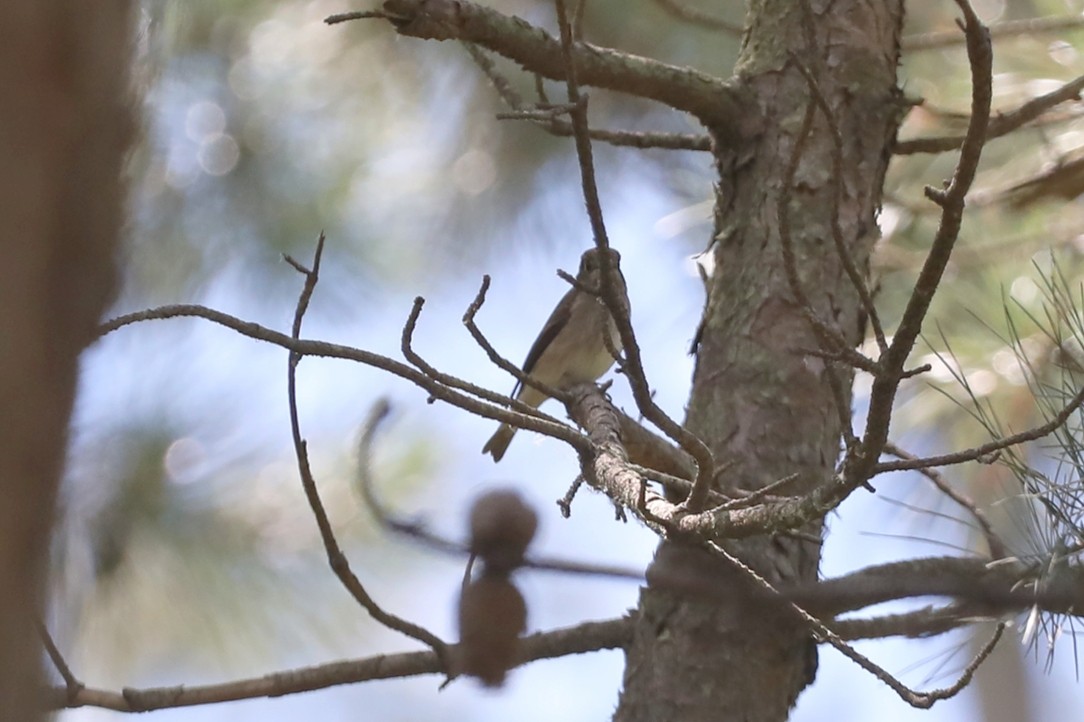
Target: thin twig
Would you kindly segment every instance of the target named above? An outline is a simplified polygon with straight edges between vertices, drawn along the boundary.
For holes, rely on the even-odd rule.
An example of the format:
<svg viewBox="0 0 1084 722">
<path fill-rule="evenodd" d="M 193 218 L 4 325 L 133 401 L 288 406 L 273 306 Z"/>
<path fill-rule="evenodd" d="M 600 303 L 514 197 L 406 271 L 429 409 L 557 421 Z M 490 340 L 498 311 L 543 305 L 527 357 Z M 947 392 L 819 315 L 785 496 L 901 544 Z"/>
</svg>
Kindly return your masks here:
<svg viewBox="0 0 1084 722">
<path fill-rule="evenodd" d="M 930 468 L 916 469 L 924 476 L 940 491 L 966 510 L 973 517 L 980 528 L 986 541 L 993 559 L 1000 559 L 1008 556 L 1007 546 L 994 529 L 986 514 L 982 511 L 972 499 L 958 492 L 950 486 L 940 473 Z M 885 452 L 904 460 L 914 460 L 918 458 L 890 441 L 884 447 Z"/>
<path fill-rule="evenodd" d="M 873 379 L 866 425 L 859 451 L 849 455 L 844 466 L 844 475 L 850 488 L 854 488 L 870 480 L 887 438 L 896 395 L 907 359 L 913 348 L 959 235 L 966 195 L 974 179 L 985 142 L 990 112 L 992 78 L 991 73 L 992 56 L 989 35 L 966 0 L 955 0 L 965 18 L 964 26 L 972 76 L 972 113 L 967 133 L 953 177 L 944 191 L 927 188 L 927 196 L 942 207 L 941 221 L 927 257 L 888 349 L 878 360 L 883 369 Z"/>
<path fill-rule="evenodd" d="M 995 635 L 995 639 L 976 658 L 952 686 L 927 692 L 913 690 L 843 640 L 827 625 L 793 602 L 788 602 L 789 607 L 808 625 L 820 641 L 824 641 L 890 687 L 906 702 L 916 708 L 928 708 L 938 701 L 954 696 L 968 685 L 975 671 L 987 657 L 1001 635 L 1001 628 Z M 770 594 L 778 597 L 778 592 L 768 581 L 721 546 L 712 542 L 707 545 L 712 551 L 726 559 L 743 572 L 761 588 Z"/>
<path fill-rule="evenodd" d="M 1007 448 L 1045 437 L 1063 426 L 1070 418 L 1074 412 L 1084 404 L 1084 388 L 1081 388 L 1063 408 L 1047 422 L 1028 430 L 990 441 L 982 445 L 965 450 L 937 456 L 925 457 L 878 463 L 874 467 L 874 475 L 892 471 L 913 470 L 952 465 L 989 458 L 993 454 Z"/>
<path fill-rule="evenodd" d="M 427 392 L 432 397 L 477 415 L 497 421 L 517 424 L 523 428 L 564 441 L 580 451 L 588 451 L 591 445 L 581 434 L 565 424 L 552 422 L 542 418 L 532 418 L 480 400 L 445 386 L 413 367 L 385 356 L 358 348 L 314 340 L 300 339 L 204 306 L 193 304 L 174 304 L 144 310 L 115 317 L 98 327 L 99 338 L 134 323 L 186 317 L 201 318 L 230 329 L 245 337 L 269 343 L 300 355 L 342 359 L 373 367 L 410 382 Z"/>
<path fill-rule="evenodd" d="M 559 112 L 545 107 L 547 103 L 544 92 L 540 92 L 541 106 L 533 108 L 527 105 L 506 77 L 498 71 L 490 58 L 476 44 L 464 42 L 463 45 L 472 59 L 490 81 L 504 102 L 512 109 L 512 113 L 497 113 L 498 120 L 528 120 L 534 122 L 556 137 L 571 137 L 574 133 L 572 124 L 567 120 L 556 115 L 567 111 L 567 106 L 562 106 Z M 710 137 L 704 134 L 693 134 L 595 129 L 590 129 L 591 138 L 614 146 L 641 149 L 653 148 L 675 150 L 709 151 L 711 146 Z M 535 75 L 540 89 L 542 79 L 540 75 Z"/>
<path fill-rule="evenodd" d="M 1045 112 L 1062 103 L 1077 100 L 1084 89 L 1084 74 L 1050 92 L 1032 99 L 1015 109 L 998 113 L 989 119 L 986 135 L 986 139 L 998 138 L 1018 129 L 1030 122 L 1038 119 Z M 953 135 L 911 139 L 898 141 L 892 150 L 894 154 L 900 155 L 943 152 L 960 148 L 966 137 Z"/>
<path fill-rule="evenodd" d="M 619 331 L 625 357 L 624 373 L 629 380 L 637 406 L 643 415 L 676 442 L 697 461 L 698 469 L 693 491 L 687 501 L 689 508 L 698 511 L 704 508 L 715 466 L 711 452 L 703 441 L 672 419 L 655 403 L 644 371 L 638 343 L 629 315 L 626 298 L 621 298 L 615 283 L 610 254 L 603 252 L 601 256 L 601 293 Z M 566 13 L 564 0 L 555 0 L 565 72 L 566 86 L 569 102 L 577 107 L 571 114 L 575 144 L 581 175 L 581 186 L 595 242 L 598 248 L 605 252 L 610 246 L 597 189 L 587 115 L 586 96 L 581 97 L 578 84 L 578 72 L 571 30 Z"/>
<path fill-rule="evenodd" d="M 722 504 L 718 509 L 731 509 L 747 507 L 759 502 L 798 478 L 800 474 L 794 473 L 752 491 L 745 497 L 730 500 Z"/>
<path fill-rule="evenodd" d="M 491 278 L 486 274 L 474 299 L 469 305 L 462 318 L 463 323 L 475 341 L 485 352 L 492 363 L 515 377 L 518 383 L 532 387 L 549 397 L 562 401 L 567 398 L 567 392 L 539 381 L 501 355 L 482 332 L 475 322 L 476 315 L 485 302 Z M 505 396 L 497 395 L 497 403 L 511 405 L 513 409 L 527 415 L 539 417 L 558 423 L 555 419 L 526 404 Z M 526 428 L 519 424 L 511 423 L 519 428 Z M 573 285 L 580 286 L 573 278 Z M 560 276 L 564 271 L 557 271 Z M 563 277 L 568 278 L 566 273 Z"/>
<path fill-rule="evenodd" d="M 332 25 L 352 20 L 363 19 L 380 19 L 392 21 L 398 17 L 381 11 L 356 11 L 331 15 L 324 18 L 324 23 L 328 25 Z"/>
<path fill-rule="evenodd" d="M 296 393 L 296 369 L 303 355 L 291 351 L 288 362 L 288 400 L 292 437 L 302 485 L 316 521 L 332 570 L 358 603 L 378 622 L 389 628 L 428 645 L 444 664 L 444 670 L 451 670 L 448 654 L 448 645 L 433 633 L 384 610 L 375 602 L 353 572 L 337 541 L 323 505 L 310 466 L 307 451 L 307 444 L 301 433 Z M 322 232 L 318 240 L 311 269 L 306 269 L 288 256 L 287 261 L 304 276 L 305 282 L 296 306 L 291 335 L 294 340 L 299 340 L 303 318 L 319 278 L 319 270 L 325 238 Z"/>
<path fill-rule="evenodd" d="M 574 499 L 584 481 L 582 474 L 577 476 L 561 499 L 558 499 L 556 503 L 560 510 L 563 518 L 568 519 L 571 515 L 571 506 Z"/>
<path fill-rule="evenodd" d="M 419 296 L 415 298 L 411 311 L 402 331 L 400 348 L 405 358 L 413 365 L 428 376 L 448 387 L 472 394 L 492 403 L 501 404 L 508 404 L 509 398 L 504 395 L 468 382 L 446 373 L 440 371 L 427 362 L 413 347 L 413 337 L 420 314 L 424 304 L 424 298 Z M 525 404 L 521 404 L 523 412 L 539 418 L 544 418 L 554 423 L 561 423 L 555 419 L 541 413 Z"/>
<path fill-rule="evenodd" d="M 38 620 L 36 624 L 39 636 L 51 661 L 65 683 L 65 697 L 67 702 L 70 706 L 85 687 L 74 675 L 44 623 Z"/>
</svg>

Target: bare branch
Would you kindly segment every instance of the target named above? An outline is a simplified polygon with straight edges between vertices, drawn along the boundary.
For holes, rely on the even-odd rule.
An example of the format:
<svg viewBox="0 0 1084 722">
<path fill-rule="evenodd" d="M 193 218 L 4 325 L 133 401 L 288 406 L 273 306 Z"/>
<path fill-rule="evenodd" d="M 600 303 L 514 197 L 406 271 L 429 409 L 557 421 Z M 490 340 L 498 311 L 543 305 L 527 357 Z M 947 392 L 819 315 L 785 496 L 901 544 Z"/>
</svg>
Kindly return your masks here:
<svg viewBox="0 0 1084 722">
<path fill-rule="evenodd" d="M 444 386 L 471 394 L 495 404 L 508 404 L 510 400 L 507 396 L 476 385 L 440 371 L 431 365 L 413 349 L 413 337 L 424 302 L 423 297 L 416 297 L 410 313 L 401 334 L 401 351 L 407 360 L 425 374 Z M 525 404 L 521 404 L 516 410 L 535 417 L 545 419 L 554 423 L 560 423 L 555 419 L 539 412 Z M 487 276 L 484 283 L 488 283 Z"/>
<path fill-rule="evenodd" d="M 755 506 L 743 507 L 734 503 L 726 503 L 699 513 L 692 513 L 646 487 L 646 479 L 640 468 L 629 462 L 621 440 L 623 426 L 618 414 L 595 384 L 584 384 L 569 390 L 568 414 L 587 432 L 597 452 L 591 464 L 585 466 L 581 456 L 581 470 L 589 483 L 635 514 L 639 519 L 659 533 L 702 541 L 741 538 L 796 529 L 836 507 L 854 488 L 840 475 L 825 480 L 806 495 L 765 500 Z M 885 462 L 885 466 L 911 464 L 907 461 Z M 1084 608 L 1083 599 L 1079 608 Z"/>
<path fill-rule="evenodd" d="M 120 691 L 84 688 L 71 701 L 67 701 L 65 688 L 51 689 L 50 708 L 55 709 L 91 706 L 124 712 L 141 712 L 159 709 L 184 707 L 266 697 L 277 697 L 361 682 L 444 673 L 443 663 L 432 650 L 391 654 L 383 654 L 356 660 L 342 661 L 271 673 L 257 677 L 210 685 L 184 685 L 141 689 L 125 688 Z M 519 665 L 538 660 L 622 647 L 627 644 L 631 630 L 627 618 L 584 623 L 571 627 L 531 634 L 521 640 Z M 456 649 L 453 645 L 448 651 L 454 655 Z"/>
<path fill-rule="evenodd" d="M 855 618 L 851 617 L 841 620 L 834 620 L 826 623 L 840 638 L 849 641 L 895 637 L 918 638 L 928 638 L 989 619 L 989 615 L 980 613 L 974 603 L 953 603 L 939 607 L 930 606 L 904 613 L 882 615 L 870 618 Z"/>
<path fill-rule="evenodd" d="M 498 120 L 511 119 L 531 120 L 556 137 L 571 137 L 574 131 L 570 122 L 564 118 L 556 117 L 558 113 L 568 112 L 563 108 L 532 108 L 525 103 L 506 78 L 498 72 L 491 59 L 475 44 L 463 43 L 470 56 L 488 78 L 506 104 L 512 109 L 513 113 L 497 113 Z M 708 151 L 711 147 L 710 137 L 702 134 L 691 134 L 594 129 L 589 129 L 590 138 L 619 147 L 629 147 L 638 149 L 655 148 L 677 150 Z"/>
<path fill-rule="evenodd" d="M 987 140 L 1003 136 L 1022 127 L 1028 123 L 1039 119 L 1043 113 L 1060 104 L 1079 99 L 1081 93 L 1084 89 L 1084 76 L 1080 76 L 1055 90 L 1035 98 L 1010 111 L 1000 112 L 990 118 L 986 133 Z M 893 153 L 900 155 L 923 153 L 937 153 L 956 149 L 962 146 L 966 137 L 956 135 L 913 139 L 898 141 L 893 149 Z"/>
<path fill-rule="evenodd" d="M 974 179 L 985 141 L 990 111 L 992 78 L 991 73 L 992 55 L 989 35 L 966 0 L 956 0 L 965 18 L 964 26 L 972 76 L 972 113 L 967 133 L 953 177 L 944 191 L 927 188 L 927 195 L 942 208 L 941 221 L 928 254 L 888 350 L 878 360 L 879 372 L 874 375 L 865 430 L 859 450 L 847 455 L 843 472 L 847 485 L 853 489 L 869 481 L 886 442 L 896 394 L 907 362 L 959 235 L 966 195 Z"/>
<path fill-rule="evenodd" d="M 446 643 L 430 631 L 386 611 L 375 602 L 353 572 L 337 541 L 323 505 L 309 463 L 306 441 L 302 438 L 296 395 L 296 369 L 303 355 L 291 351 L 288 362 L 288 400 L 292 437 L 302 485 L 318 526 L 331 568 L 344 586 L 373 619 L 387 627 L 428 645 L 441 660 L 445 670 L 451 669 Z M 303 318 L 319 277 L 319 269 L 325 239 L 322 233 L 317 242 L 312 268 L 308 270 L 288 256 L 287 261 L 305 277 L 305 283 L 297 303 L 292 329 L 292 339 L 299 340 Z"/>
<path fill-rule="evenodd" d="M 1084 388 L 1081 388 L 1063 408 L 1047 422 L 1031 429 L 994 440 L 970 449 L 938 456 L 922 457 L 879 463 L 874 466 L 874 474 L 896 471 L 910 470 L 952 465 L 989 458 L 993 454 L 1004 449 L 1047 436 L 1064 425 L 1069 419 L 1084 403 Z"/>
<path fill-rule="evenodd" d="M 246 337 L 266 342 L 303 356 L 314 356 L 347 360 L 374 367 L 411 382 L 426 391 L 432 398 L 443 401 L 474 414 L 502 422 L 514 423 L 523 428 L 564 441 L 580 451 L 589 451 L 589 443 L 581 434 L 566 425 L 539 418 L 531 418 L 479 400 L 447 387 L 408 365 L 387 357 L 361 349 L 325 342 L 292 338 L 288 335 L 207 307 L 193 304 L 175 304 L 126 314 L 107 321 L 98 328 L 98 335 L 103 336 L 129 325 L 140 322 L 185 317 L 202 318 L 232 330 Z"/>
<path fill-rule="evenodd" d="M 986 515 L 973 500 L 952 488 L 939 472 L 929 468 L 917 469 L 925 477 L 940 491 L 966 510 L 975 520 L 979 526 L 984 537 L 993 559 L 1001 559 L 1008 556 L 1007 546 L 996 532 Z M 916 460 L 916 457 L 893 443 L 888 441 L 885 446 L 885 452 L 904 460 Z"/>
<path fill-rule="evenodd" d="M 948 688 L 923 692 L 913 690 L 901 682 L 883 668 L 845 642 L 828 626 L 816 618 L 799 605 L 791 601 L 789 606 L 810 628 L 819 641 L 826 642 L 891 688 L 907 703 L 918 708 L 928 708 L 938 701 L 954 696 L 969 684 L 974 673 L 992 650 L 993 646 L 1000 638 L 1000 629 L 988 649 L 984 649 L 968 667 L 954 685 Z M 738 568 L 762 590 L 771 596 L 779 598 L 777 590 L 765 579 L 754 570 L 735 557 L 722 547 L 712 542 L 707 545 L 709 549 Z"/>
<path fill-rule="evenodd" d="M 728 503 L 697 513 L 691 513 L 687 506 L 675 504 L 647 487 L 647 481 L 634 464 L 630 464 L 621 437 L 623 427 L 618 414 L 595 384 L 581 384 L 570 389 L 567 408 L 571 417 L 586 430 L 597 452 L 593 459 L 581 457 L 581 470 L 587 482 L 627 509 L 631 509 L 641 521 L 658 532 L 702 541 L 741 538 L 768 533 L 778 533 L 797 528 L 831 509 L 841 485 L 839 478 L 820 485 L 807 496 L 768 501 L 748 508 L 736 508 Z"/>
<path fill-rule="evenodd" d="M 565 67 L 559 41 L 544 31 L 522 20 L 464 0 L 387 0 L 382 7 L 399 34 L 418 38 L 442 40 L 456 39 L 480 45 L 518 63 L 527 70 L 554 80 L 563 80 Z M 722 132 L 734 127 L 745 111 L 737 90 L 729 84 L 702 72 L 576 41 L 574 53 L 582 84 L 614 90 L 658 101 L 675 109 L 691 113 L 707 125 Z"/>
<path fill-rule="evenodd" d="M 379 11 L 357 11 L 330 15 L 324 19 L 325 24 L 332 25 L 352 20 L 363 19 L 381 19 L 391 21 L 396 20 L 395 16 Z"/>
<path fill-rule="evenodd" d="M 516 378 L 517 382 L 534 388 L 551 398 L 562 400 L 565 396 L 565 392 L 540 382 L 499 354 L 476 324 L 475 318 L 485 301 L 491 278 L 485 274 L 478 292 L 462 317 L 462 321 L 470 334 L 487 355 L 491 362 Z M 560 423 L 555 419 L 516 399 L 497 394 L 496 403 L 510 405 L 514 409 L 527 415 L 545 419 Z M 527 428 L 517 424 L 512 424 L 520 428 Z"/>
<path fill-rule="evenodd" d="M 600 272 L 602 296 L 614 320 L 620 336 L 625 358 L 623 370 L 628 379 L 638 408 L 645 417 L 680 445 L 697 463 L 697 477 L 687 502 L 691 510 L 700 512 L 705 502 L 713 479 L 715 464 L 711 452 L 702 441 L 666 414 L 654 401 L 643 366 L 638 343 L 631 322 L 628 301 L 616 281 L 616 269 L 610 268 L 609 242 L 595 180 L 592 148 L 588 132 L 586 97 L 581 98 L 578 85 L 579 57 L 574 51 L 571 31 L 566 14 L 563 0 L 556 0 L 569 103 L 576 107 L 571 113 L 576 148 L 581 174 L 581 184 L 595 242 L 600 250 Z"/>
<path fill-rule="evenodd" d="M 80 691 L 86 686 L 75 677 L 44 623 L 37 620 L 38 634 L 51 661 L 65 683 L 64 694 L 65 702 L 69 705 L 76 699 Z"/>
<path fill-rule="evenodd" d="M 887 601 L 924 596 L 946 596 L 958 601 L 974 603 L 973 609 L 991 616 L 1014 614 L 1036 605 L 1043 611 L 1055 613 L 1071 613 L 1084 607 L 1084 568 L 1064 563 L 1052 569 L 1041 563 L 1027 563 L 1013 558 L 995 562 L 977 558 L 935 557 L 894 562 L 868 567 L 843 576 L 781 591 L 783 595 L 820 615 L 834 616 Z"/>
</svg>

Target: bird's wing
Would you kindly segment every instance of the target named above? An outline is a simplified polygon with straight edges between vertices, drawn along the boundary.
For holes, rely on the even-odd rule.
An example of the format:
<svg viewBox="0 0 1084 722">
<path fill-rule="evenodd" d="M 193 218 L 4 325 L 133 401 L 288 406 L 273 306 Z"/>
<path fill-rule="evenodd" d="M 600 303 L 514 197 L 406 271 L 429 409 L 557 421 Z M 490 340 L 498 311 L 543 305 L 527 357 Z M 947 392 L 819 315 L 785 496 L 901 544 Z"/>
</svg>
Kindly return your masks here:
<svg viewBox="0 0 1084 722">
<path fill-rule="evenodd" d="M 560 331 L 568 322 L 571 315 L 574 295 L 577 289 L 572 288 L 565 295 L 548 318 L 541 331 L 529 350 L 521 370 L 527 374 L 531 373 L 542 355 Z M 522 385 L 518 380 L 516 385 L 511 395 L 515 398 Z"/>
</svg>

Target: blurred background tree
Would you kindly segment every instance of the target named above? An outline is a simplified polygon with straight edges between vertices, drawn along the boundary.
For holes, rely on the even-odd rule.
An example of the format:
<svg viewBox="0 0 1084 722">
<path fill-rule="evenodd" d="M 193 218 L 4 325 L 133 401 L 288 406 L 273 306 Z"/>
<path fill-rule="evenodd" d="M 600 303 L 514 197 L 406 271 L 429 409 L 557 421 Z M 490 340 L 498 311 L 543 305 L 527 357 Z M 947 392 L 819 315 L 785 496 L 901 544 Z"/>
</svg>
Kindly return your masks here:
<svg viewBox="0 0 1084 722">
<path fill-rule="evenodd" d="M 498 390 L 514 381 L 490 366 L 457 322 L 485 272 L 495 280 L 479 322 L 508 357 L 520 358 L 564 285 L 552 269 L 572 269 L 589 239 L 571 144 L 525 123 L 493 119 L 504 107 L 467 54 L 453 45 L 404 41 L 378 22 L 326 27 L 322 18 L 351 8 L 330 0 L 195 2 L 142 4 L 137 59 L 144 127 L 132 164 L 131 224 L 122 255 L 123 289 L 115 314 L 167 302 L 201 303 L 277 328 L 287 328 L 300 281 L 279 254 L 307 258 L 321 229 L 329 236 L 324 269 L 304 334 L 397 355 L 399 332 L 415 294 L 428 299 L 416 340 L 422 352 L 452 373 Z M 86 354 L 66 487 L 51 622 L 83 680 L 102 686 L 197 683 L 403 647 L 401 640 L 367 620 L 329 573 L 296 477 L 284 404 L 285 355 L 196 320 L 138 326 L 107 337 Z M 931 314 L 955 353 L 955 364 L 936 364 L 933 382 L 912 383 L 896 417 L 897 438 L 912 450 L 964 447 L 986 438 L 950 368 L 1014 430 L 1034 424 L 1032 396 L 1006 341 L 1010 320 L 1032 346 L 1044 342 L 1026 316 L 1038 313 L 1053 258 L 1073 289 L 1080 285 L 1081 208 L 1071 181 L 1021 184 L 1072 163 L 1082 144 L 1079 103 L 1059 105 L 1059 117 L 989 143 L 956 257 Z M 459 537 L 467 499 L 496 481 L 531 482 L 524 492 L 546 511 L 576 474 L 574 460 L 555 458 L 553 442 L 520 438 L 502 467 L 493 467 L 478 453 L 491 424 L 425 400 L 416 389 L 369 369 L 310 358 L 301 366 L 302 413 L 321 488 L 346 552 L 379 601 L 450 638 L 459 565 L 378 535 L 350 489 L 353 435 L 373 398 L 391 393 L 400 412 L 376 472 L 389 501 L 424 514 L 439 529 Z M 627 150 L 596 144 L 600 187 L 614 243 L 621 249 L 647 368 L 663 407 L 680 418 L 693 363 L 684 354 L 699 315 L 703 295 L 690 257 L 704 249 L 710 229 L 711 158 L 705 153 Z M 620 679 L 621 655 L 608 652 L 529 666 L 514 673 L 507 691 L 492 697 L 461 680 L 437 696 L 433 678 L 364 685 L 278 700 L 155 714 L 163 718 L 354 718 L 361 708 L 379 718 L 608 718 Z M 793 718 L 891 719 L 1058 719 L 1080 702 L 1069 644 L 1048 671 L 1006 643 L 996 672 L 986 671 L 968 692 L 927 712 L 909 710 L 837 656 L 825 651 L 818 683 L 803 695 Z M 928 512 L 954 513 L 915 476 L 844 507 L 865 524 L 834 524 L 822 567 L 830 575 L 878 560 L 930 553 L 926 540 L 972 548 L 971 530 Z M 951 172 L 954 153 L 899 155 L 890 167 L 875 263 L 885 317 L 897 317 L 937 219 L 920 190 Z M 589 2 L 584 24 L 589 41 L 728 77 L 741 38 L 674 19 L 660 3 Z M 900 139 L 963 132 L 970 91 L 963 44 L 928 47 L 913 41 L 899 74 L 906 94 L 924 100 L 907 117 Z M 1056 31 L 1016 34 L 995 39 L 995 108 L 1012 108 L 1081 74 L 1081 32 L 1068 23 Z M 644 566 L 655 537 L 637 526 L 598 523 L 612 515 L 607 501 L 582 497 L 569 522 L 545 512 L 539 545 L 549 554 Z M 636 600 L 633 583 L 534 576 L 524 580 L 534 630 L 619 614 Z M 964 632 L 926 642 L 878 642 L 870 653 L 911 681 L 938 680 L 966 664 Z M 697 133 L 693 120 L 643 101 L 596 91 L 591 112 L 608 126 Z M 975 3 L 986 23 L 1081 14 L 1077 0 Z M 996 467 L 957 480 L 1006 515 L 1023 537 L 1036 533 L 1003 503 L 1012 481 Z M 911 37 L 953 30 L 957 12 L 947 3 L 911 3 L 905 32 Z M 551 2 L 493 0 L 492 7 L 553 28 Z M 710 10 L 740 26 L 746 9 L 733 2 Z M 110 713 L 75 709 L 63 719 L 107 719 Z M 544 457 L 549 479 L 532 474 Z M 512 74 L 529 97 L 533 83 Z"/>
</svg>

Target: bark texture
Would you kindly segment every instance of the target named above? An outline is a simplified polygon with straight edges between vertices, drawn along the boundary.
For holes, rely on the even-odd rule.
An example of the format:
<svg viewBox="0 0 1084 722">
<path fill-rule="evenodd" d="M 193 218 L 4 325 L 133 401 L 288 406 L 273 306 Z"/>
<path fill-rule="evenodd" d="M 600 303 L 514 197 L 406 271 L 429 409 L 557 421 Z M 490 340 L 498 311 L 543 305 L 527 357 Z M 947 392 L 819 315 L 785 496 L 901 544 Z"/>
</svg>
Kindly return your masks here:
<svg viewBox="0 0 1084 722">
<path fill-rule="evenodd" d="M 838 227 L 845 247 L 864 274 L 875 237 L 882 184 L 903 107 L 896 79 L 903 2 L 825 1 L 757 0 L 750 4 L 749 21 L 735 80 L 751 102 L 739 132 L 715 137 L 719 188 L 714 247 L 716 270 L 711 281 L 686 425 L 709 444 L 717 460 L 733 463 L 721 480 L 722 487 L 756 488 L 794 473 L 799 475 L 789 493 L 805 490 L 830 477 L 841 448 L 841 416 L 849 419 L 851 372 L 835 367 L 845 409 L 839 412 L 827 362 L 804 351 L 821 346 L 787 279 L 780 237 L 779 205 L 795 146 L 804 142 L 785 210 L 801 285 L 819 317 L 836 326 L 852 347 L 862 341 L 865 321 L 857 293 L 845 273 L 833 239 L 833 207 L 838 209 Z M 616 717 L 621 722 L 724 720 L 775 722 L 786 719 L 800 692 L 816 675 L 816 649 L 807 632 L 789 616 L 752 600 L 746 576 L 707 553 L 666 542 L 655 559 L 655 574 L 690 579 L 690 588 L 709 586 L 731 590 L 725 601 L 701 601 L 668 588 L 643 590 Z M 774 583 L 809 582 L 817 577 L 819 544 L 792 535 L 731 541 L 727 549 Z M 824 112 L 818 111 L 806 140 L 799 139 L 812 94 L 796 63 L 810 70 L 838 128 L 843 152 L 838 205 L 833 159 L 836 145 Z M 819 537 L 820 525 L 802 531 Z"/>
<path fill-rule="evenodd" d="M 93 4 L 72 0 L 6 0 L 0 4 L 0 85 L 5 95 L 0 114 L 0 251 L 0 484 L 0 714 L 0 719 L 24 721 L 42 718 L 42 647 L 34 625 L 42 613 L 42 589 L 57 488 L 62 471 L 79 353 L 94 336 L 98 319 L 114 287 L 114 254 L 122 216 L 121 164 L 132 126 L 125 94 L 130 47 L 129 0 L 102 0 Z"/>
</svg>

